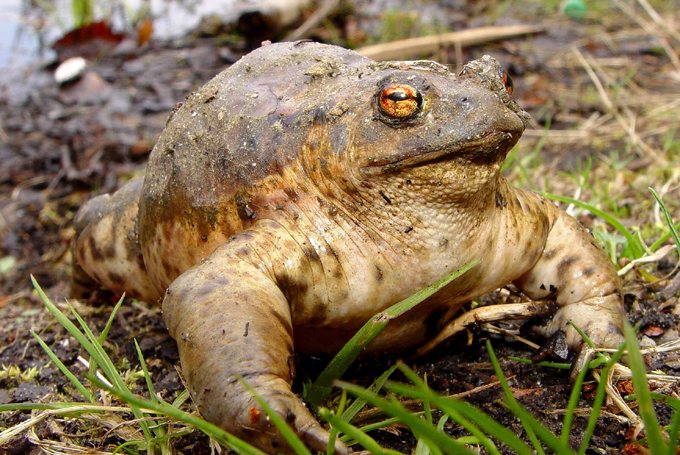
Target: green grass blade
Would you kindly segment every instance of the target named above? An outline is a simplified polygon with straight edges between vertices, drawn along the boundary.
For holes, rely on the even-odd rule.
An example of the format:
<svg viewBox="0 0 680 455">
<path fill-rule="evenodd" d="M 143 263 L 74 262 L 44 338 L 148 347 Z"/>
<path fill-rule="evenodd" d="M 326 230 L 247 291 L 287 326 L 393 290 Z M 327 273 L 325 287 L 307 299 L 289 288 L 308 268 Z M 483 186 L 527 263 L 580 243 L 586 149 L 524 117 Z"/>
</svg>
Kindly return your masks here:
<svg viewBox="0 0 680 455">
<path fill-rule="evenodd" d="M 628 352 L 629 365 L 632 372 L 632 379 L 637 398 L 639 413 L 642 420 L 645 426 L 645 434 L 647 438 L 648 446 L 652 454 L 658 454 L 665 453 L 667 449 L 654 411 L 653 404 L 650 392 L 643 360 L 633 328 L 624 320 L 624 334 L 626 341 L 626 345 Z"/>
<path fill-rule="evenodd" d="M 139 455 L 139 452 L 134 449 L 137 446 L 141 446 L 142 449 L 144 449 L 146 445 L 146 440 L 133 440 L 131 441 L 127 441 L 119 445 L 113 450 L 112 455 L 116 455 L 119 453 L 129 453 L 133 455 Z M 147 454 L 156 454 L 151 450 L 147 450 Z"/>
<path fill-rule="evenodd" d="M 60 325 L 65 328 L 70 335 L 74 337 L 79 344 L 89 353 L 91 357 L 95 358 L 96 354 L 96 347 L 86 335 L 58 308 L 51 301 L 44 292 L 32 274 L 31 279 L 33 285 L 41 300 L 47 309 L 55 318 Z"/>
<path fill-rule="evenodd" d="M 320 415 L 334 427 L 338 429 L 362 446 L 372 454 L 398 454 L 399 452 L 383 448 L 371 437 L 363 431 L 348 422 L 342 418 L 335 415 L 325 408 L 320 408 L 319 411 Z"/>
<path fill-rule="evenodd" d="M 473 436 L 477 439 L 479 445 L 483 446 L 490 455 L 500 455 L 500 452 L 493 441 L 476 425 L 472 421 L 456 411 L 453 407 L 447 409 L 447 414 L 456 422 L 468 431 Z"/>
<path fill-rule="evenodd" d="M 474 267 L 480 261 L 474 260 L 457 270 L 404 300 L 375 315 L 365 323 L 354 336 L 343 347 L 334 357 L 328 365 L 321 373 L 315 382 L 311 385 L 306 400 L 316 409 L 329 395 L 334 381 L 340 378 L 359 355 L 368 345 L 374 339 L 381 333 L 389 321 L 400 316 L 420 303 Z"/>
<path fill-rule="evenodd" d="M 464 417 L 468 422 L 473 422 L 488 435 L 512 449 L 516 453 L 523 455 L 531 455 L 535 452 L 514 433 L 496 421 L 483 411 L 464 401 L 453 398 L 440 396 L 428 388 L 424 389 L 417 386 L 413 387 L 402 384 L 388 382 L 385 387 L 392 392 L 408 398 L 417 399 L 427 399 L 436 407 L 451 417 L 457 422 L 463 425 L 459 420 L 459 416 Z M 477 437 L 478 442 L 483 444 L 482 439 L 487 437 L 483 434 L 481 440 L 477 434 L 470 432 Z M 487 449 L 492 453 L 496 453 L 495 444 L 493 449 Z"/>
<path fill-rule="evenodd" d="M 579 336 L 588 347 L 594 350 L 596 349 L 596 346 L 584 331 L 570 320 L 569 319 L 568 323 L 578 334 Z"/>
<path fill-rule="evenodd" d="M 377 422 L 376 422 L 359 427 L 359 430 L 365 433 L 379 429 L 385 428 L 387 427 L 401 422 L 397 417 L 393 417 Z M 348 445 L 352 445 L 354 441 L 352 438 L 344 434 L 340 439 Z M 414 415 L 420 415 L 420 413 L 414 413 Z"/>
<path fill-rule="evenodd" d="M 143 398 L 130 392 L 130 391 L 113 388 L 105 384 L 95 377 L 90 377 L 89 380 L 98 387 L 116 396 L 127 403 L 132 407 L 148 409 L 155 412 L 192 425 L 224 446 L 229 447 L 241 454 L 252 455 L 267 455 L 263 452 L 219 427 L 195 415 L 182 411 L 182 410 L 164 402 L 155 402 Z"/>
<path fill-rule="evenodd" d="M 533 455 L 534 451 L 514 433 L 507 428 L 496 421 L 481 410 L 461 400 L 457 400 L 441 397 L 432 402 L 444 412 L 450 413 L 451 409 L 455 409 L 462 415 L 466 416 L 469 420 L 475 422 L 487 434 L 508 447 L 515 453 L 522 455 Z"/>
<path fill-rule="evenodd" d="M 521 406 L 513 411 L 516 415 L 523 423 L 526 422 L 527 426 L 531 427 L 533 433 L 534 433 L 554 452 L 563 455 L 570 454 L 574 454 L 574 451 L 567 445 L 562 444 L 558 437 L 557 437 L 530 413 Z M 543 449 L 538 453 L 543 453 Z"/>
<path fill-rule="evenodd" d="M 572 204 L 580 208 L 587 210 L 593 214 L 603 219 L 618 231 L 626 238 L 628 247 L 632 255 L 631 259 L 636 259 L 641 257 L 645 254 L 646 248 L 639 238 L 632 233 L 617 219 L 611 215 L 585 202 L 569 197 L 557 195 L 549 193 L 544 193 L 544 196 L 550 199 Z"/>
<path fill-rule="evenodd" d="M 158 401 L 150 374 L 144 357 L 140 347 L 136 339 L 134 339 L 134 342 L 140 365 L 142 369 L 149 394 L 151 401 Z"/>
<path fill-rule="evenodd" d="M 421 398 L 427 400 L 432 396 L 434 396 L 434 394 L 428 386 L 426 382 L 413 370 L 401 361 L 396 364 L 400 371 L 408 380 L 412 382 L 415 387 L 419 390 L 425 392 L 424 395 L 428 398 Z"/>
<path fill-rule="evenodd" d="M 342 431 L 334 425 L 331 425 L 329 435 L 329 440 L 327 445 L 326 454 L 329 455 L 333 455 L 336 442 L 338 435 Z M 335 412 L 335 414 L 342 416 L 345 410 L 347 402 L 347 393 L 343 390 L 341 394 L 340 400 Z"/>
<path fill-rule="evenodd" d="M 123 294 L 118 301 L 111 312 L 111 313 L 103 330 L 98 339 L 99 343 L 103 344 L 107 337 L 116 315 L 123 303 L 125 298 L 125 294 Z"/>
<path fill-rule="evenodd" d="M 417 442 L 416 446 L 413 452 L 413 455 L 430 455 L 432 452 L 430 448 L 424 439 L 418 439 Z"/>
<path fill-rule="evenodd" d="M 445 425 L 448 420 L 449 420 L 449 416 L 445 415 L 443 415 L 439 420 L 437 425 L 437 429 L 441 431 L 444 431 Z"/>
<path fill-rule="evenodd" d="M 671 237 L 672 233 L 672 229 L 671 231 L 670 229 L 664 233 L 654 242 L 649 247 L 650 251 L 656 251 L 659 247 L 665 243 L 667 239 Z M 676 231 L 680 230 L 680 222 L 679 222 L 672 226 Z"/>
<path fill-rule="evenodd" d="M 520 363 L 549 368 L 567 370 L 571 369 L 571 364 L 562 362 L 542 361 L 536 362 L 530 359 L 521 357 L 512 356 L 508 356 L 507 359 Z"/>
<path fill-rule="evenodd" d="M 672 415 L 670 424 L 668 429 L 669 439 L 666 455 L 672 455 L 676 454 L 676 450 L 678 442 L 678 433 L 680 426 L 680 412 L 676 409 Z"/>
<path fill-rule="evenodd" d="M 361 410 L 366 405 L 366 401 L 359 398 L 356 398 L 353 402 L 342 414 L 342 419 L 350 423 Z M 387 380 L 397 368 L 398 364 L 394 364 L 379 376 L 371 385 L 368 389 L 376 393 L 381 390 Z"/>
<path fill-rule="evenodd" d="M 407 409 L 397 402 L 384 399 L 376 394 L 360 387 L 344 382 L 339 382 L 340 386 L 352 394 L 366 400 L 366 401 L 379 408 L 387 414 L 398 418 L 403 423 L 409 427 L 416 437 L 426 439 L 430 448 L 436 448 L 441 449 L 444 453 L 461 454 L 472 454 L 465 446 L 457 442 L 435 427 L 427 424 L 424 420 L 414 415 Z"/>
<path fill-rule="evenodd" d="M 447 414 L 453 420 L 467 430 L 474 437 L 478 444 L 482 445 L 490 454 L 501 455 L 493 442 L 467 417 L 462 413 L 459 412 L 455 404 L 444 402 L 438 398 L 432 391 L 424 391 L 418 386 L 415 387 L 422 392 L 417 398 L 426 402 L 431 402 Z M 395 383 L 391 383 L 386 384 L 386 388 L 393 393 L 403 396 L 413 397 L 413 394 L 408 392 L 411 387 L 401 384 Z"/>
<path fill-rule="evenodd" d="M 112 381 L 116 387 L 129 392 L 122 378 L 116 369 L 110 358 L 84 321 L 71 306 L 69 306 L 83 329 L 83 332 L 51 302 L 33 276 L 31 275 L 32 282 L 42 302 L 48 310 L 57 320 L 78 342 L 100 366 L 110 381 Z M 147 423 L 140 420 L 140 426 L 146 437 L 151 438 Z M 141 419 L 143 416 L 137 408 L 132 408 L 133 413 L 137 419 Z"/>
<path fill-rule="evenodd" d="M 93 360 L 97 363 L 114 387 L 122 390 L 129 391 L 129 390 L 123 378 L 108 354 L 102 345 L 84 320 L 72 306 L 69 306 L 73 315 L 81 326 L 83 332 L 89 341 L 92 351 L 88 350 Z M 150 430 L 148 422 L 143 419 L 144 415 L 138 408 L 131 406 L 132 412 L 136 419 L 139 419 L 139 425 L 145 437 L 145 439 L 149 444 L 153 437 Z"/>
<path fill-rule="evenodd" d="M 94 18 L 93 5 L 93 0 L 71 0 L 71 9 L 72 13 L 73 25 L 74 29 L 80 28 L 93 22 Z"/>
<path fill-rule="evenodd" d="M 587 370 L 604 366 L 601 377 L 608 378 L 608 372 L 621 357 L 625 346 L 621 346 L 614 356 L 608 357 L 602 354 L 598 354 L 594 359 L 590 361 L 587 368 L 583 368 L 579 373 L 573 387 L 565 414 L 560 439 L 563 444 L 568 444 L 570 434 L 574 416 L 574 412 L 577 406 Z M 606 391 L 606 381 L 600 381 L 596 390 L 592 408 L 580 448 L 580 453 L 588 447 L 589 442 L 593 435 L 605 397 Z M 577 332 L 585 344 L 583 350 L 587 347 L 594 350 L 595 348 L 594 344 L 582 329 L 569 321 L 569 323 Z"/>
<path fill-rule="evenodd" d="M 468 418 L 461 413 L 453 406 L 447 406 L 447 413 L 451 418 L 466 429 L 472 435 L 477 439 L 478 443 L 485 447 L 488 453 L 500 455 L 500 453 L 493 442 Z M 438 397 L 428 386 L 426 382 L 419 377 L 418 374 L 403 363 L 399 363 L 399 368 L 401 373 L 414 384 L 416 388 L 424 392 L 420 398 L 427 406 L 426 411 L 429 411 L 429 404 Z M 399 384 L 393 383 L 388 383 L 387 387 L 393 392 L 404 395 L 398 389 Z"/>
<path fill-rule="evenodd" d="M 538 437 L 552 450 L 558 453 L 573 453 L 570 447 L 564 444 L 532 415 L 524 409 L 514 397 L 506 379 L 503 373 L 497 358 L 489 340 L 486 343 L 490 360 L 504 392 L 507 403 L 511 410 L 520 420 L 525 431 L 535 450 L 540 454 L 545 453 L 538 439 Z"/>
<path fill-rule="evenodd" d="M 667 208 L 658 194 L 654 189 L 650 187 L 649 189 L 652 193 L 654 197 L 659 205 L 664 215 L 665 220 L 669 228 L 669 231 L 674 240 L 676 247 L 677 254 L 680 256 L 680 237 Z"/>
<path fill-rule="evenodd" d="M 160 401 L 156 395 L 152 380 L 144 357 L 140 347 L 136 339 L 134 339 L 134 342 L 138 357 L 143 373 L 150 400 L 156 402 Z M 168 439 L 166 435 L 166 426 L 157 422 L 152 422 L 147 428 L 156 436 L 152 439 L 147 441 L 150 446 L 154 444 L 168 444 Z"/>
<path fill-rule="evenodd" d="M 418 439 L 418 443 L 415 450 L 413 454 L 416 455 L 431 455 L 432 451 L 425 441 L 424 439 Z M 437 425 L 437 430 L 444 431 L 444 426 L 449 418 L 449 416 L 445 415 L 438 420 Z M 458 438 L 459 442 L 461 438 Z M 475 445 L 477 442 L 475 439 Z"/>
<path fill-rule="evenodd" d="M 178 408 L 185 402 L 190 398 L 190 396 L 188 390 L 184 389 L 178 395 L 173 401 L 171 405 Z"/>
<path fill-rule="evenodd" d="M 58 323 L 66 329 L 76 340 L 76 341 L 88 351 L 93 350 L 92 344 L 76 325 L 57 308 L 45 294 L 44 292 L 33 276 L 31 274 L 31 279 L 34 287 L 38 293 L 41 300 L 49 312 L 54 316 Z"/>
<path fill-rule="evenodd" d="M 114 307 L 110 315 L 104 328 L 97 341 L 90 340 L 95 344 L 103 345 L 117 313 L 123 302 L 125 296 L 123 295 Z M 89 375 L 95 375 L 97 370 L 98 364 L 94 357 L 90 356 L 89 363 Z M 76 312 L 72 307 L 71 312 Z M 80 320 L 81 326 L 84 324 Z"/>
<path fill-rule="evenodd" d="M 92 356 L 92 360 L 100 367 L 110 382 L 118 387 L 127 388 L 122 377 L 116 368 L 115 365 L 106 352 L 102 345 L 84 320 L 75 309 L 75 308 L 69 305 L 72 314 L 81 327 L 81 331 L 87 338 L 92 349 L 92 351 L 88 350 L 88 353 Z"/>
<path fill-rule="evenodd" d="M 560 440 L 563 444 L 568 445 L 572 426 L 575 415 L 575 411 L 579 401 L 584 383 L 585 377 L 588 371 L 588 368 L 583 368 L 578 373 L 573 385 L 564 417 L 560 436 Z"/>
<path fill-rule="evenodd" d="M 609 372 L 615 363 L 619 361 L 623 354 L 625 346 L 620 346 L 616 353 L 606 362 L 605 362 L 600 374 L 600 380 L 596 389 L 591 411 L 578 453 L 584 455 L 594 434 L 595 429 L 600 413 L 601 409 L 606 397 L 606 389 Z M 596 358 L 589 363 L 589 368 L 593 368 L 600 365 L 603 360 Z"/>
<path fill-rule="evenodd" d="M 35 332 L 31 332 L 32 335 L 46 353 L 50 359 L 71 383 L 81 394 L 85 399 L 91 403 L 95 403 L 95 399 L 93 395 L 63 363 L 49 347 Z"/>
</svg>

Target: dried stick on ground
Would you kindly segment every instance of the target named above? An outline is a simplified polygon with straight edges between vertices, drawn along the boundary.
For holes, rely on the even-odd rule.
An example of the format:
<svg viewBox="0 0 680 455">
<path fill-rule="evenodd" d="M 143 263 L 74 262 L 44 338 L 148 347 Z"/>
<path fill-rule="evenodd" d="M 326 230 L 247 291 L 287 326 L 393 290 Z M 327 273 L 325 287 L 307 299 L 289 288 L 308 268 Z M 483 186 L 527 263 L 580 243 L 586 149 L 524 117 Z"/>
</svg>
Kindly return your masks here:
<svg viewBox="0 0 680 455">
<path fill-rule="evenodd" d="M 524 303 L 502 304 L 479 307 L 464 313 L 460 316 L 448 324 L 436 337 L 420 348 L 417 352 L 418 355 L 425 354 L 447 339 L 464 330 L 469 326 L 473 324 L 502 321 L 524 319 L 529 319 L 550 314 L 555 311 L 554 305 L 544 302 L 528 302 Z"/>
<path fill-rule="evenodd" d="M 489 26 L 428 36 L 400 40 L 368 46 L 357 49 L 360 54 L 375 60 L 401 60 L 418 57 L 422 55 L 431 54 L 443 47 L 456 45 L 463 46 L 469 46 L 534 33 L 541 33 L 545 27 L 533 25 L 511 25 L 509 26 Z"/>
</svg>

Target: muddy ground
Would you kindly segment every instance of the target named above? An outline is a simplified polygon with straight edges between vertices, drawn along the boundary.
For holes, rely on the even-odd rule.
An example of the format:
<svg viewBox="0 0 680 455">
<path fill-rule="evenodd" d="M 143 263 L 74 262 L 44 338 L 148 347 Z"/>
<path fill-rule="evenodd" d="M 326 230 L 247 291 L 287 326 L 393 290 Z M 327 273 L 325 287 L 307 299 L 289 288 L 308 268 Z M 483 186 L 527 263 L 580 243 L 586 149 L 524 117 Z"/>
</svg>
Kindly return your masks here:
<svg viewBox="0 0 680 455">
<path fill-rule="evenodd" d="M 140 46 L 126 40 L 91 61 L 89 75 L 80 82 L 59 87 L 52 78 L 56 63 L 3 72 L 0 81 L 0 251 L 4 265 L 0 277 L 0 403 L 64 399 L 68 383 L 35 342 L 30 332 L 37 332 L 68 366 L 83 372 L 76 358 L 84 353 L 45 310 L 29 283 L 32 274 L 56 303 L 68 296 L 72 220 L 77 209 L 91 196 L 111 191 L 144 170 L 144 164 L 170 110 L 184 96 L 236 60 L 258 36 L 248 39 L 229 33 L 214 35 L 214 29 L 172 42 L 152 40 Z M 538 133 L 548 122 L 552 130 L 572 131 L 584 121 L 606 110 L 598 98 L 586 95 L 592 84 L 584 70 L 569 63 L 573 46 L 603 61 L 635 62 L 634 83 L 658 97 L 680 93 L 680 80 L 668 76 L 674 71 L 653 30 L 645 30 L 629 16 L 590 12 L 580 21 L 540 6 L 540 2 L 510 2 L 503 8 L 494 2 L 425 2 L 421 5 L 363 1 L 356 8 L 344 8 L 311 33 L 311 38 L 357 46 L 390 29 L 383 8 L 398 6 L 416 19 L 412 34 L 495 24 L 527 23 L 544 25 L 543 33 L 461 49 L 463 61 L 489 53 L 500 59 L 515 79 L 515 98 L 534 116 Z M 483 341 L 491 336 L 518 400 L 557 432 L 570 389 L 567 373 L 511 361 L 508 356 L 530 357 L 532 352 L 518 343 L 480 331 L 455 339 L 428 357 L 408 361 L 419 373 L 426 373 L 430 386 L 443 393 L 460 393 L 496 380 Z M 156 390 L 170 400 L 181 390 L 176 349 L 163 326 L 158 308 L 128 299 L 119 312 L 106 344 L 123 369 L 137 364 L 132 338 L 137 339 L 149 364 Z M 647 341 L 658 344 L 677 339 L 677 255 L 670 255 L 646 267 L 649 273 L 665 279 L 651 284 L 634 271 L 624 276 L 627 314 L 632 323 L 640 322 Z M 604 156 L 614 147 L 630 155 L 623 162 L 637 172 L 647 172 L 656 162 L 617 131 L 605 131 L 606 137 L 593 137 L 578 144 L 548 139 L 540 150 L 552 173 L 575 168 L 579 158 Z M 636 453 L 634 426 L 609 402 L 592 441 L 592 453 Z M 57 420 L 37 425 L 35 433 L 39 439 L 68 441 L 92 450 L 111 451 L 122 442 L 120 436 L 100 430 L 85 436 L 75 423 Z M 521 435 L 523 431 L 517 420 L 504 411 L 498 386 L 469 395 L 469 400 Z M 103 328 L 116 297 L 101 293 L 77 306 L 93 327 Z M 414 448 L 414 438 L 398 426 L 376 435 L 383 445 L 407 452 Z M 195 434 L 180 439 L 174 444 L 179 453 L 210 453 L 206 438 Z M 649 358 L 650 368 L 677 375 L 680 367 L 676 353 Z M 0 453 L 37 453 L 40 449 L 23 434 L 0 448 Z M 585 393 L 571 443 L 578 446 L 593 394 Z M 370 380 L 388 364 L 359 366 L 348 377 L 359 382 Z M 0 413 L 0 429 L 27 419 L 28 413 Z M 460 68 L 456 48 L 439 51 L 437 59 Z M 648 144 L 659 145 L 666 138 L 662 130 L 644 137 Z M 523 137 L 523 150 L 528 150 L 540 140 L 539 133 Z M 671 197 L 678 197 L 677 170 L 670 173 Z M 660 404 L 656 411 L 662 424 L 668 423 L 669 410 Z M 319 359 L 300 359 L 310 372 L 319 367 Z M 34 375 L 9 374 L 9 366 L 16 366 L 25 373 L 37 367 Z M 676 14 L 669 22 L 678 24 L 680 16 L 669 8 L 665 15 Z M 593 216 L 580 216 L 585 225 L 593 223 Z M 677 203 L 671 204 L 676 220 L 680 219 Z M 677 396 L 676 384 L 664 391 Z M 632 214 L 630 225 L 643 224 Z M 498 301 L 496 292 L 485 300 Z M 670 168 L 679 166 L 676 154 Z M 448 428 L 455 435 L 462 430 Z"/>
</svg>

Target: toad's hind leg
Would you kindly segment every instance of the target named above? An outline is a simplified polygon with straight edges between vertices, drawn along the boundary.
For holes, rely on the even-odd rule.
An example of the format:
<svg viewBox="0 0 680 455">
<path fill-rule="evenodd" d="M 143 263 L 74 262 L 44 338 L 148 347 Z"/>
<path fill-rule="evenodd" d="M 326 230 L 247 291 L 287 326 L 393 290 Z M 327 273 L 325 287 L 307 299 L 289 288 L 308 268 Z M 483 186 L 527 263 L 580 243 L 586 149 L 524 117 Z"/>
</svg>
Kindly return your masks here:
<svg viewBox="0 0 680 455">
<path fill-rule="evenodd" d="M 153 286 L 148 278 L 139 243 L 137 229 L 137 221 L 138 203 L 142 188 L 143 180 L 137 179 L 129 182 L 112 195 L 101 195 L 87 202 L 78 212 L 74 221 L 76 232 L 75 240 L 73 244 L 73 279 L 71 293 L 73 297 L 82 297 L 87 291 L 100 286 L 115 292 L 124 292 L 133 297 L 149 302 L 155 302 L 160 299 L 160 294 Z"/>
</svg>

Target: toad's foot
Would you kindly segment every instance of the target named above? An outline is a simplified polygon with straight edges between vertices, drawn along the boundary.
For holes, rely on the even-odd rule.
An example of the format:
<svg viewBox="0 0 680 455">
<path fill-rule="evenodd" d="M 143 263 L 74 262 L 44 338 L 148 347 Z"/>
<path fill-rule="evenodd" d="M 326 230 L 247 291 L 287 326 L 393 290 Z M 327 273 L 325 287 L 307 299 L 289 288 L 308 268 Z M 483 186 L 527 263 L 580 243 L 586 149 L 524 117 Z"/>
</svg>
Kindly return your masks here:
<svg viewBox="0 0 680 455">
<path fill-rule="evenodd" d="M 582 331 L 589 339 L 595 348 L 605 348 L 618 349 L 625 340 L 617 323 L 622 319 L 620 298 L 617 293 L 609 296 L 599 297 L 594 297 L 560 308 L 549 323 L 542 327 L 535 327 L 534 329 L 545 336 L 549 336 L 561 329 L 565 334 L 567 342 L 571 349 L 578 351 L 578 355 L 574 361 L 571 371 L 571 379 L 575 380 L 578 373 L 588 365 L 594 354 L 594 350 L 587 345 L 575 327 Z"/>
<path fill-rule="evenodd" d="M 298 397 L 291 393 L 289 386 L 271 384 L 261 397 L 275 413 L 282 417 L 287 424 L 292 427 L 298 436 L 306 446 L 314 450 L 323 452 L 327 450 L 330 435 L 317 421 L 311 414 L 305 405 Z M 246 435 L 249 442 L 263 449 L 268 453 L 288 452 L 289 448 L 286 441 L 268 416 L 251 398 L 244 395 L 244 399 L 249 401 L 246 410 L 237 419 L 237 424 L 243 429 L 242 434 Z M 337 439 L 335 445 L 335 453 L 342 454 L 348 454 L 348 449 Z"/>
<path fill-rule="evenodd" d="M 571 347 L 579 347 L 584 340 L 574 327 L 583 331 L 596 347 L 617 348 L 625 341 L 618 323 L 621 317 L 620 308 L 620 299 L 618 293 L 606 296 L 588 298 L 561 308 L 557 311 L 550 322 L 542 327 L 536 327 L 535 330 L 545 336 L 549 336 L 559 330 L 564 330 L 567 342 Z"/>
</svg>

